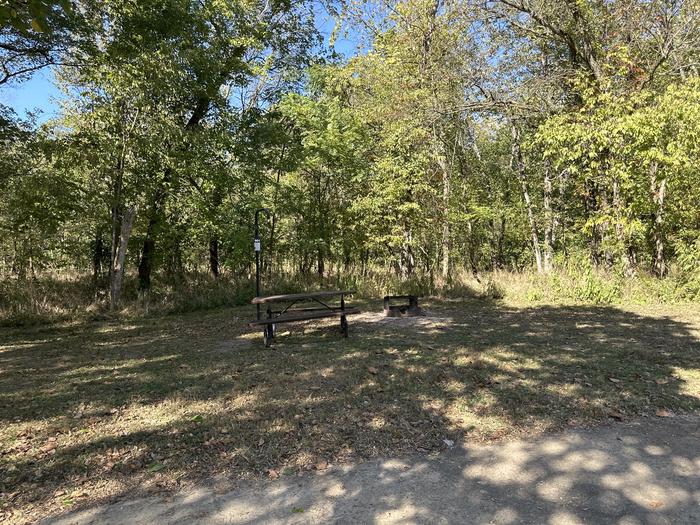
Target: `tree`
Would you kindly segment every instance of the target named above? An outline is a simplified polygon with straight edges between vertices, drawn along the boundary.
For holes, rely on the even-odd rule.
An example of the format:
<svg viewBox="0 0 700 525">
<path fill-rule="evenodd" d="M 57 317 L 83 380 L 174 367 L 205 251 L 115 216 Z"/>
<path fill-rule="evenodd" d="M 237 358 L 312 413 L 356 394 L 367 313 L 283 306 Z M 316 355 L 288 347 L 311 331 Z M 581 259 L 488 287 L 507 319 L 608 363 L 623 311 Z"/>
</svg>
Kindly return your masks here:
<svg viewBox="0 0 700 525">
<path fill-rule="evenodd" d="M 146 294 L 150 288 L 153 269 L 158 263 L 158 241 L 168 230 L 168 207 L 184 185 L 197 192 L 209 184 L 207 171 L 200 176 L 185 172 L 185 168 L 197 165 L 192 157 L 199 151 L 213 152 L 206 143 L 221 145 L 222 124 L 236 121 L 228 116 L 241 111 L 230 97 L 232 90 L 245 88 L 257 77 L 267 75 L 289 75 L 313 41 L 309 34 L 311 27 L 301 4 L 291 7 L 287 2 L 275 2 L 260 6 L 234 1 L 193 3 L 183 0 L 163 5 L 159 2 L 143 3 L 104 2 L 98 18 L 109 23 L 94 24 L 92 42 L 76 49 L 76 57 L 93 65 L 90 69 L 65 70 L 63 78 L 68 87 L 81 86 L 75 114 L 79 118 L 94 111 L 99 112 L 99 122 L 114 122 L 106 131 L 119 137 L 120 149 L 112 159 L 112 251 L 114 261 L 121 218 L 127 207 L 124 172 L 127 157 L 134 159 L 135 183 L 131 185 L 135 201 L 139 201 L 144 228 L 138 269 L 140 288 Z M 221 202 L 224 196 L 223 189 L 212 189 L 213 203 Z M 125 148 L 136 143 L 149 145 L 127 153 Z M 263 103 L 271 94 L 258 92 L 255 97 Z M 215 186 L 223 179 L 215 176 L 209 180 Z M 219 242 L 213 237 L 207 243 L 210 247 Z"/>
<path fill-rule="evenodd" d="M 47 66 L 61 64 L 71 48 L 79 40 L 83 22 L 81 11 L 89 9 L 88 4 L 83 2 L 78 9 L 73 9 L 69 0 L 6 0 L 0 4 L 0 86 L 14 80 L 24 80 L 32 73 Z"/>
</svg>

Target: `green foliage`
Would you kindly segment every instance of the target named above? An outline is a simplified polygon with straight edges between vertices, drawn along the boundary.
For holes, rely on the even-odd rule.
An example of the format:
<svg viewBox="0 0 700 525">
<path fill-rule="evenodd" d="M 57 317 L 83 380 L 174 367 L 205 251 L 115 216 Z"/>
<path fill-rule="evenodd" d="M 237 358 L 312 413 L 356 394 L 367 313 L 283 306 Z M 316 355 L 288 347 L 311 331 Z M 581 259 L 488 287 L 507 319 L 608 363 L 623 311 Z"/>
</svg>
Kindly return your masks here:
<svg viewBox="0 0 700 525">
<path fill-rule="evenodd" d="M 38 33 L 43 33 L 51 31 L 49 20 L 51 17 L 56 15 L 56 11 L 62 11 L 70 14 L 72 7 L 69 0 L 2 0 L 0 3 L 0 26 L 10 25 L 17 30 L 24 32 L 34 31 Z"/>
<path fill-rule="evenodd" d="M 678 255 L 677 261 L 678 265 L 682 272 L 680 281 L 680 295 L 685 298 L 694 301 L 700 301 L 700 237 L 693 242 L 686 243 L 682 242 L 678 243 L 676 247 L 676 251 Z"/>
<path fill-rule="evenodd" d="M 38 127 L 3 108 L 0 112 L 0 279 L 17 285 L 58 273 L 92 275 L 90 297 L 76 301 L 83 308 L 104 309 L 124 269 L 123 302 L 133 308 L 175 310 L 236 304 L 249 292 L 253 268 L 252 219 L 257 207 L 271 210 L 261 226 L 266 290 L 351 285 L 367 296 L 403 292 L 543 301 L 560 299 L 605 304 L 627 300 L 698 300 L 697 239 L 700 232 L 700 81 L 693 69 L 700 42 L 694 0 L 667 14 L 668 25 L 661 25 L 650 3 L 637 3 L 630 12 L 620 2 L 437 3 L 425 0 L 345 6 L 344 20 L 372 36 L 365 51 L 343 60 L 324 49 L 314 23 L 314 2 L 250 2 L 245 0 L 76 2 L 75 7 L 43 1 L 22 3 L 15 17 L 5 1 L 1 14 L 26 21 L 0 31 L 0 85 L 50 63 L 65 94 L 59 115 Z M 37 304 L 12 288 L 23 312 L 42 311 Z M 522 272 L 529 280 L 532 267 L 543 273 L 526 286 L 508 272 Z M 660 50 L 653 34 L 665 34 L 675 45 Z M 31 30 L 31 16 L 46 23 L 41 33 Z M 126 251 L 123 269 L 119 264 L 120 246 Z"/>
</svg>

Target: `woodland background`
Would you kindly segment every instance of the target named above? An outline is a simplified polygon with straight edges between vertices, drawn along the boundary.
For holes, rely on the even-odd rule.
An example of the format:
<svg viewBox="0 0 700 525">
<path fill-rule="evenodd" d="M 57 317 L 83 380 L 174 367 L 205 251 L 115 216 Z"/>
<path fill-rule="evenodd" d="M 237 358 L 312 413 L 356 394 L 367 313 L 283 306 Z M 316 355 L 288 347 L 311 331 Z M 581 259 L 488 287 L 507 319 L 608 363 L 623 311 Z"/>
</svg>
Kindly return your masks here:
<svg viewBox="0 0 700 525">
<path fill-rule="evenodd" d="M 0 5 L 0 89 L 21 84 L 37 70 L 50 67 L 63 93 L 59 115 L 42 123 L 0 105 L 0 322 L 12 324 L 123 312 L 176 311 L 248 302 L 253 294 L 253 215 L 258 207 L 270 208 L 271 216 L 262 224 L 264 289 L 278 291 L 331 286 L 355 286 L 368 297 L 408 290 L 423 294 L 504 296 L 517 293 L 529 301 L 697 301 L 700 297 L 700 8 L 698 0 L 392 0 L 331 2 L 275 0 L 3 0 Z M 360 44 L 352 55 L 335 53 L 334 40 L 350 33 Z M 337 21 L 330 38 L 324 38 L 317 23 L 320 10 Z"/>
</svg>

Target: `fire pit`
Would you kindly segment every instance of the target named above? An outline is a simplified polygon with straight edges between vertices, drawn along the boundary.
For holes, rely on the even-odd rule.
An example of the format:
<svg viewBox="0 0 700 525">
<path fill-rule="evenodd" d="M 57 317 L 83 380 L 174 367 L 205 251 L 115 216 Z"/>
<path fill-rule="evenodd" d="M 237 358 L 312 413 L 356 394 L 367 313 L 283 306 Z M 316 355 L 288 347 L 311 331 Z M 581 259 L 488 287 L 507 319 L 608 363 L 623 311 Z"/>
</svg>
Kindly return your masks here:
<svg viewBox="0 0 700 525">
<path fill-rule="evenodd" d="M 418 305 L 418 296 L 414 295 L 389 295 L 384 297 L 384 315 L 387 317 L 406 317 L 421 316 L 425 315 L 424 313 Z M 391 301 L 397 301 L 399 300 L 407 301 L 407 305 L 406 303 L 395 305 L 390 305 Z"/>
</svg>

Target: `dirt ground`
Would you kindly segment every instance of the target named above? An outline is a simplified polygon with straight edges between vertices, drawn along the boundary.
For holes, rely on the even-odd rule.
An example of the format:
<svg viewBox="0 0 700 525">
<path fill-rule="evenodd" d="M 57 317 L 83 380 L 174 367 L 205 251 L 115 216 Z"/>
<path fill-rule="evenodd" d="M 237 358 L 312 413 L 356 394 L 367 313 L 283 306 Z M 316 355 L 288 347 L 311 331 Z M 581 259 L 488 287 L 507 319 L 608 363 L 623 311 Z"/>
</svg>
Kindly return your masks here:
<svg viewBox="0 0 700 525">
<path fill-rule="evenodd" d="M 251 483 L 229 493 L 201 486 L 185 490 L 173 497 L 133 499 L 76 512 L 50 523 L 54 525 L 112 525 L 132 523 L 183 524 L 314 524 L 319 523 L 364 524 L 464 523 L 505 525 L 522 524 L 581 525 L 587 523 L 652 524 L 692 524 L 700 521 L 700 415 L 668 418 L 650 418 L 627 424 L 614 423 L 587 430 L 577 430 L 492 445 L 457 444 L 443 452 L 400 459 L 383 459 L 260 483 Z"/>
</svg>

